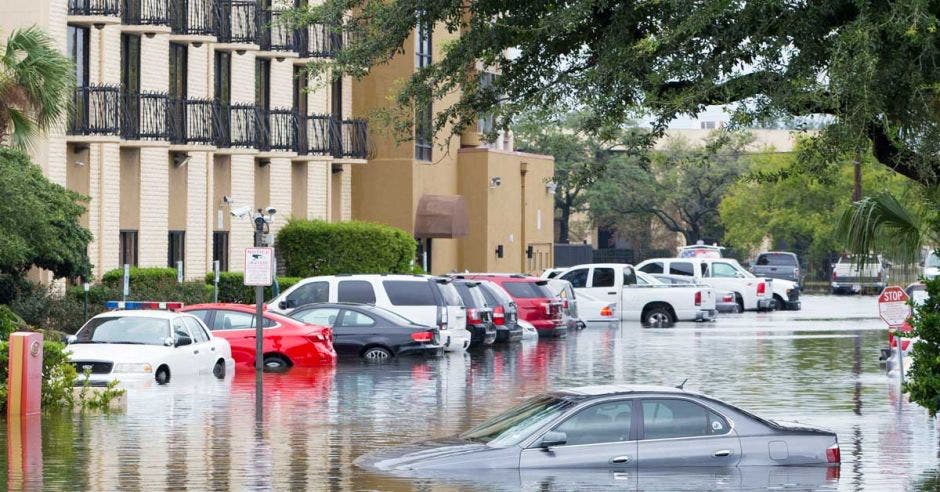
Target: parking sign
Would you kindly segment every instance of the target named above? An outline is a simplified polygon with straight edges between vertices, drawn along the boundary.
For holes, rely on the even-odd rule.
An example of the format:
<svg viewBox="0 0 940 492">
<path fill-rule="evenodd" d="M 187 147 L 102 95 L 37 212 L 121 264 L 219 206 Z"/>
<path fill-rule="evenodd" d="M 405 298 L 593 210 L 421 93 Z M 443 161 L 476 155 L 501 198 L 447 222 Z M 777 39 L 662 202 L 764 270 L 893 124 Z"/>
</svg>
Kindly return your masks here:
<svg viewBox="0 0 940 492">
<path fill-rule="evenodd" d="M 273 282 L 273 248 L 267 247 L 253 247 L 245 249 L 244 285 L 249 286 L 270 286 Z"/>
</svg>

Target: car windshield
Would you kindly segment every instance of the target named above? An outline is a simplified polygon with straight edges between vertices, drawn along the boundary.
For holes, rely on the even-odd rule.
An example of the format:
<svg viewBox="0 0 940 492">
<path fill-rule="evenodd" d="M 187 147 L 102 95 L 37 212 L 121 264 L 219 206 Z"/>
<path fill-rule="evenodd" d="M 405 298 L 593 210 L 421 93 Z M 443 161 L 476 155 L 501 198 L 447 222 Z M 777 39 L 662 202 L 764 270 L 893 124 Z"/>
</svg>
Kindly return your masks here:
<svg viewBox="0 0 940 492">
<path fill-rule="evenodd" d="M 111 316 L 90 319 L 76 334 L 76 343 L 101 343 L 124 344 L 163 345 L 166 338 L 170 336 L 169 320 L 162 318 L 135 316 L 116 317 Z"/>
<path fill-rule="evenodd" d="M 940 257 L 934 253 L 930 253 L 925 261 L 925 267 L 940 267 Z"/>
<path fill-rule="evenodd" d="M 558 416 L 575 403 L 571 400 L 551 395 L 543 395 L 529 400 L 522 404 L 512 408 L 486 421 L 461 435 L 461 439 L 484 443 L 492 447 L 500 448 L 516 445 L 530 436 L 532 432 L 544 424 Z"/>
<path fill-rule="evenodd" d="M 758 256 L 756 263 L 759 266 L 790 266 L 794 267 L 798 266 L 797 262 L 795 257 L 789 254 L 781 253 L 766 253 Z"/>
<path fill-rule="evenodd" d="M 528 299 L 539 298 L 551 298 L 555 296 L 548 287 L 542 282 L 523 281 L 509 281 L 502 284 L 503 288 L 514 298 Z"/>
</svg>

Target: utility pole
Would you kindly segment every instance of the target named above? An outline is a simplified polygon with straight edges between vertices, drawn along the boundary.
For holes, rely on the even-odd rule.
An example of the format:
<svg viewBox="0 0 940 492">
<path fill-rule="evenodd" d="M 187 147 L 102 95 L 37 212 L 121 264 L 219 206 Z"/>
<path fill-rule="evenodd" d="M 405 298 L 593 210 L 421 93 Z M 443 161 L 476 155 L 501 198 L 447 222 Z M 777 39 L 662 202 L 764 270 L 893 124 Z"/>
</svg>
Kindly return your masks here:
<svg viewBox="0 0 940 492">
<path fill-rule="evenodd" d="M 256 285 L 255 288 L 256 316 L 255 323 L 255 341 L 256 355 L 255 359 L 256 381 L 256 420 L 260 422 L 263 418 L 263 384 L 262 380 L 263 370 L 263 320 L 264 286 Z M 266 225 L 264 216 L 259 209 L 254 218 L 254 247 L 263 247 L 263 241 L 265 226 Z"/>
</svg>

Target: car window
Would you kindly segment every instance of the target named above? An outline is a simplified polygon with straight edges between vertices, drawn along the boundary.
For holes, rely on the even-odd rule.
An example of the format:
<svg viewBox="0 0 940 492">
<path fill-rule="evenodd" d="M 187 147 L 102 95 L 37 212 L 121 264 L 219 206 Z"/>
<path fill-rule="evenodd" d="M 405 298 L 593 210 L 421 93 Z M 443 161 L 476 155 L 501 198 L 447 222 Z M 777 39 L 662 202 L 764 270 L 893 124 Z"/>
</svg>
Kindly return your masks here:
<svg viewBox="0 0 940 492">
<path fill-rule="evenodd" d="M 729 426 L 726 420 L 717 414 L 691 401 L 679 399 L 649 399 L 643 401 L 643 421 L 644 439 L 658 439 L 688 437 L 726 434 L 729 430 Z"/>
<path fill-rule="evenodd" d="M 296 307 L 312 303 L 329 302 L 329 283 L 324 281 L 305 283 L 287 295 L 286 299 L 291 305 Z"/>
<path fill-rule="evenodd" d="M 410 281 L 404 280 L 386 280 L 381 282 L 392 305 L 401 306 L 436 306 L 437 302 L 433 293 L 430 282 L 423 280 Z"/>
<path fill-rule="evenodd" d="M 592 287 L 613 287 L 615 284 L 615 273 L 613 268 L 594 268 L 592 278 Z"/>
<path fill-rule="evenodd" d="M 436 285 L 444 301 L 445 305 L 450 306 L 463 306 L 465 305 L 452 282 L 435 282 Z"/>
<path fill-rule="evenodd" d="M 460 282 L 455 282 L 454 286 L 466 306 L 473 307 L 479 307 L 475 301 L 474 297 L 471 293 L 471 289 L 468 284 Z"/>
<path fill-rule="evenodd" d="M 586 288 L 589 271 L 587 268 L 578 268 L 580 269 L 573 270 L 561 276 L 560 279 L 568 281 L 575 288 Z"/>
<path fill-rule="evenodd" d="M 669 274 L 676 275 L 695 276 L 695 270 L 693 264 L 689 262 L 671 262 L 669 266 Z"/>
<path fill-rule="evenodd" d="M 575 404 L 572 400 L 549 395 L 544 395 L 536 397 L 525 402 L 485 421 L 477 426 L 460 435 L 460 438 L 476 442 L 485 443 L 494 448 L 501 448 L 516 445 L 531 436 L 532 432 L 562 414 Z"/>
<path fill-rule="evenodd" d="M 209 338 L 203 329 L 195 319 L 185 317 L 181 319 L 187 325 L 193 337 L 195 343 L 201 343 L 208 342 Z"/>
<path fill-rule="evenodd" d="M 553 430 L 560 432 L 564 432 L 567 438 L 566 445 L 578 445 L 627 441 L 630 437 L 632 417 L 632 400 L 621 400 L 594 405 L 579 412 Z"/>
<path fill-rule="evenodd" d="M 651 274 L 660 274 L 664 273 L 663 264 L 660 262 L 651 262 L 641 267 L 640 271 Z"/>
<path fill-rule="evenodd" d="M 623 286 L 638 284 L 638 278 L 636 274 L 632 268 L 623 268 Z M 645 284 L 645 281 L 642 283 Z"/>
<path fill-rule="evenodd" d="M 485 302 L 488 307 L 495 307 L 501 305 L 494 294 L 488 286 L 481 284 L 480 289 L 479 289 L 484 298 Z"/>
<path fill-rule="evenodd" d="M 193 341 L 192 335 L 189 331 L 182 319 L 174 319 L 172 324 L 174 335 L 177 341 L 184 338 L 188 338 Z"/>
<path fill-rule="evenodd" d="M 716 262 L 711 264 L 708 276 L 716 278 L 736 278 L 738 271 L 732 265 L 725 263 Z"/>
<path fill-rule="evenodd" d="M 132 316 L 123 317 L 109 316 L 91 318 L 76 334 L 77 343 L 124 343 L 158 345 L 163 345 L 165 340 L 170 334 L 170 324 L 167 319 Z"/>
<path fill-rule="evenodd" d="M 550 290 L 536 282 L 518 281 L 514 281 L 512 282 L 505 282 L 501 285 L 512 297 L 529 299 L 536 298 L 547 298 L 554 297 Z"/>
<path fill-rule="evenodd" d="M 196 310 L 194 311 L 186 311 L 187 313 L 200 319 L 205 323 L 208 324 L 208 322 L 210 311 L 208 310 Z"/>
<path fill-rule="evenodd" d="M 371 317 L 365 314 L 350 310 L 346 310 L 339 325 L 343 327 L 366 327 L 375 325 L 375 320 Z"/>
<path fill-rule="evenodd" d="M 290 316 L 305 323 L 332 327 L 338 318 L 340 310 L 337 308 L 316 308 L 292 313 Z"/>
<path fill-rule="evenodd" d="M 361 280 L 343 280 L 338 283 L 337 294 L 337 298 L 339 302 L 344 302 L 370 304 L 374 304 L 376 300 L 374 290 L 370 282 Z"/>
<path fill-rule="evenodd" d="M 765 253 L 758 256 L 755 263 L 759 266 L 798 266 L 796 259 L 794 256 L 788 254 L 776 253 Z"/>
<path fill-rule="evenodd" d="M 217 310 L 213 324 L 211 328 L 213 331 L 218 330 L 250 329 L 255 328 L 255 314 L 238 311 L 226 310 Z M 274 326 L 275 322 L 265 318 L 263 324 L 265 328 Z"/>
</svg>

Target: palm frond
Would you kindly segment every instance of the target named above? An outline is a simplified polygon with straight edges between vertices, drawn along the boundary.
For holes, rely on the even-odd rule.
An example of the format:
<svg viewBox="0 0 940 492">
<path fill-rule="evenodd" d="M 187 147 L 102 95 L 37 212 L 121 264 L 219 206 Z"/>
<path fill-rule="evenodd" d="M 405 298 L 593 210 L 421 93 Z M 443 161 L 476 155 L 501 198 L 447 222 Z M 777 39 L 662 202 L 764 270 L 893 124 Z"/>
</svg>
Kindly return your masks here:
<svg viewBox="0 0 940 492">
<path fill-rule="evenodd" d="M 899 202 L 894 196 L 886 191 L 877 195 L 865 198 L 852 204 L 842 215 L 837 230 L 837 234 L 850 252 L 863 255 L 871 253 L 882 254 L 898 262 L 907 264 L 916 262 L 925 243 L 925 219 Z"/>
</svg>

